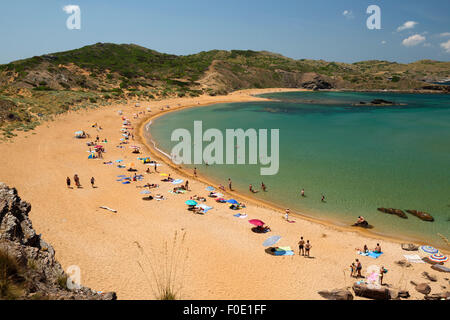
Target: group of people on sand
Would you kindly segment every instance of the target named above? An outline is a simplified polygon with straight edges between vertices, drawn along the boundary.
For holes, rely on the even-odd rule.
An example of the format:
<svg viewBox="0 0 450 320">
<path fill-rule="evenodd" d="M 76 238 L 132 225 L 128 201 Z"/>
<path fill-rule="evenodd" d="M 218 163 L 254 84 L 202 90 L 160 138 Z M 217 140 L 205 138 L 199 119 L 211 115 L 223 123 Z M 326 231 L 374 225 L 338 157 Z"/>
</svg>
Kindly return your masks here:
<svg viewBox="0 0 450 320">
<path fill-rule="evenodd" d="M 312 247 L 309 240 L 304 240 L 303 236 L 302 235 L 298 243 L 299 249 L 299 255 L 305 256 L 306 257 L 310 257 L 310 250 Z"/>
<path fill-rule="evenodd" d="M 73 178 L 74 183 L 77 188 L 82 188 L 78 174 L 75 174 Z M 69 189 L 72 188 L 71 185 L 71 180 L 68 176 L 66 179 L 66 184 Z M 95 188 L 95 178 L 93 177 L 91 177 L 90 182 L 92 187 Z"/>
</svg>

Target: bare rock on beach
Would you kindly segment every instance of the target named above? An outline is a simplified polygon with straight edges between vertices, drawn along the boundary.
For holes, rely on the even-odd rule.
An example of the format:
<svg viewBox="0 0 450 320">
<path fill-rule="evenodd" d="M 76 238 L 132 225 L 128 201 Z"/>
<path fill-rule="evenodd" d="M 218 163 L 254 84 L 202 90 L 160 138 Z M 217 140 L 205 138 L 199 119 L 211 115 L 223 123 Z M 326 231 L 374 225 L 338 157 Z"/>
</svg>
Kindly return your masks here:
<svg viewBox="0 0 450 320">
<path fill-rule="evenodd" d="M 115 293 L 100 294 L 88 288 L 82 286 L 72 287 L 69 278 L 55 257 L 55 251 L 51 245 L 47 243 L 36 233 L 28 216 L 32 206 L 19 198 L 16 188 L 11 188 L 0 182 L 0 259 L 7 267 L 8 276 L 3 278 L 4 274 L 0 274 L 0 280 L 5 284 L 4 288 L 17 288 L 9 291 L 6 289 L 0 292 L 0 298 L 17 299 L 25 300 L 30 299 L 74 300 L 113 300 L 117 298 Z"/>
<path fill-rule="evenodd" d="M 422 277 L 423 276 L 427 279 L 433 282 L 436 282 L 437 280 L 436 276 L 432 275 L 425 271 L 425 272 L 422 273 Z"/>
<path fill-rule="evenodd" d="M 417 284 L 415 282 L 411 281 L 411 284 L 415 286 L 416 291 L 420 292 L 421 293 L 427 295 L 431 292 L 431 288 L 427 283 L 423 283 Z"/>
<path fill-rule="evenodd" d="M 324 298 L 330 300 L 353 300 L 353 295 L 350 291 L 345 288 L 343 289 L 336 289 L 329 291 L 319 291 L 318 293 Z"/>
<path fill-rule="evenodd" d="M 355 293 L 356 296 L 358 296 L 376 300 L 387 300 L 391 299 L 391 293 L 389 289 L 385 287 L 382 287 L 370 286 L 366 284 L 361 284 L 355 283 L 352 288 Z M 398 297 L 393 297 L 396 298 Z"/>
<path fill-rule="evenodd" d="M 427 300 L 450 300 L 450 292 L 449 291 L 445 292 L 436 294 L 429 295 L 425 295 L 424 299 Z"/>
<path fill-rule="evenodd" d="M 411 244 L 401 244 L 401 248 L 404 250 L 409 251 L 417 251 L 419 247 L 417 245 Z"/>
<path fill-rule="evenodd" d="M 395 261 L 396 264 L 400 266 L 408 268 L 408 267 L 412 267 L 412 264 L 410 263 L 406 260 L 398 260 L 400 261 Z"/>
</svg>

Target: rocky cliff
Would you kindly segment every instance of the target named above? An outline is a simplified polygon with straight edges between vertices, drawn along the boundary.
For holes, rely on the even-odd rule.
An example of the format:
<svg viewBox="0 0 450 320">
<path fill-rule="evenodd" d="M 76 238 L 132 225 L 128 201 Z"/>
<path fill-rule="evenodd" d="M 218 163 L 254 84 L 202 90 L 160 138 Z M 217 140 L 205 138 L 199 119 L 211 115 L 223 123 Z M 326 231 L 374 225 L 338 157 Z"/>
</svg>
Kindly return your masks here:
<svg viewBox="0 0 450 320">
<path fill-rule="evenodd" d="M 11 188 L 0 182 L 0 299 L 53 299 L 64 300 L 68 299 L 85 300 L 115 300 L 117 295 L 113 292 L 100 294 L 93 290 L 79 285 L 76 289 L 69 289 L 74 287 L 68 276 L 55 258 L 55 252 L 52 246 L 44 241 L 35 231 L 28 216 L 32 206 L 20 198 L 16 189 Z"/>
</svg>

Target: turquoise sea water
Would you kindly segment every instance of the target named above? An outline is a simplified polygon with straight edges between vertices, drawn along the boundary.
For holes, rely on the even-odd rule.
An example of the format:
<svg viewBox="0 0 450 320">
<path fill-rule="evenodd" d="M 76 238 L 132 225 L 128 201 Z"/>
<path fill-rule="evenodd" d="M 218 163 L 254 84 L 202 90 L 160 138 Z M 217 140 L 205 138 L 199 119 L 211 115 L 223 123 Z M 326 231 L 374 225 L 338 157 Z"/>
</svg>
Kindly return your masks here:
<svg viewBox="0 0 450 320">
<path fill-rule="evenodd" d="M 280 205 L 316 218 L 329 220 L 346 225 L 353 223 L 359 215 L 363 215 L 375 227 L 372 231 L 392 236 L 414 238 L 441 246 L 445 245 L 438 233 L 450 238 L 450 95 L 337 92 L 288 92 L 262 95 L 273 100 L 268 102 L 221 104 L 205 107 L 189 109 L 167 114 L 155 120 L 150 127 L 151 133 L 159 148 L 170 154 L 175 142 L 170 141 L 171 132 L 177 128 L 193 129 L 193 120 L 203 120 L 203 131 L 210 127 L 219 129 L 254 128 L 280 129 L 280 168 L 278 174 L 273 176 L 260 176 L 260 165 L 195 165 L 200 172 L 215 181 L 226 185 L 227 178 L 231 178 L 235 189 L 247 194 L 249 183 L 259 189 L 262 181 L 268 186 L 268 192 L 258 192 L 252 196 Z M 435 222 L 424 222 L 409 214 L 407 220 L 376 211 L 377 207 L 413 209 L 429 212 L 435 218 Z M 379 98 L 403 104 L 399 106 L 373 107 L 369 106 L 359 107 L 351 105 L 363 101 L 368 102 Z M 299 197 L 301 188 L 305 188 L 306 198 Z M 322 193 L 326 198 L 326 203 L 321 202 Z"/>
</svg>

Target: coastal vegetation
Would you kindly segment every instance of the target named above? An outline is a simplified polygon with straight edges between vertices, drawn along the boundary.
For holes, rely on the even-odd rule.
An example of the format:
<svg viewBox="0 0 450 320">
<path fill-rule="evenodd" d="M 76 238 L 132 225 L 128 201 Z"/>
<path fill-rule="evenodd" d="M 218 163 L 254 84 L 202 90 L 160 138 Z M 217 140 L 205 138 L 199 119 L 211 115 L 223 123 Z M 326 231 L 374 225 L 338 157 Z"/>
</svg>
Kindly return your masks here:
<svg viewBox="0 0 450 320">
<path fill-rule="evenodd" d="M 126 100 L 150 101 L 173 97 L 197 97 L 204 94 L 213 96 L 224 95 L 240 89 L 282 87 L 287 88 L 369 90 L 391 90 L 448 92 L 448 86 L 432 84 L 448 76 L 449 62 L 425 60 L 407 64 L 376 60 L 357 62 L 353 64 L 304 59 L 294 60 L 272 52 L 245 50 L 214 50 L 181 56 L 162 53 L 132 44 L 99 43 L 73 50 L 43 55 L 16 61 L 0 66 L 0 130 L 5 138 L 12 138 L 16 131 L 28 131 L 55 115 L 77 109 L 116 104 Z"/>
</svg>

